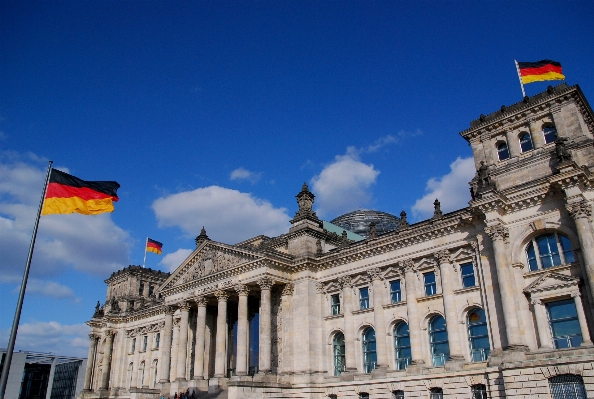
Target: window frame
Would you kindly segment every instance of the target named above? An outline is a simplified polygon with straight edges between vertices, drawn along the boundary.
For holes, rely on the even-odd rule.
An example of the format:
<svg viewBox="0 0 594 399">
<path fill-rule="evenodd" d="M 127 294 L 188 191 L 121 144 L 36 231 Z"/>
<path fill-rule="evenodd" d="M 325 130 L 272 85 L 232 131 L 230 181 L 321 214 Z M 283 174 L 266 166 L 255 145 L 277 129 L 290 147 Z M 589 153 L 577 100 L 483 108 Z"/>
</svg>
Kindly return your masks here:
<svg viewBox="0 0 594 399">
<path fill-rule="evenodd" d="M 160 332 L 157 332 L 155 335 L 155 343 L 154 347 L 155 349 L 159 349 L 160 345 Z"/>
<path fill-rule="evenodd" d="M 331 315 L 339 315 L 341 314 L 341 310 L 340 295 L 339 293 L 335 294 L 332 294 L 330 297 Z M 336 298 L 336 302 L 334 301 Z"/>
<path fill-rule="evenodd" d="M 364 310 L 369 309 L 371 308 L 370 303 L 369 287 L 367 286 L 359 288 L 359 300 L 360 310 Z M 363 293 L 366 293 L 366 296 L 363 295 Z"/>
<path fill-rule="evenodd" d="M 377 367 L 377 343 L 375 331 L 373 327 L 368 327 L 363 330 L 362 335 L 362 348 L 363 372 L 367 374 L 371 373 L 371 371 Z M 374 333 L 372 339 L 368 338 L 367 335 L 370 332 Z M 373 350 L 368 348 L 373 344 Z"/>
<path fill-rule="evenodd" d="M 437 277 L 435 271 L 431 271 L 423 273 L 423 279 L 425 296 L 432 296 L 437 295 Z M 427 283 L 427 279 L 428 275 L 433 277 L 433 282 Z M 428 292 L 432 291 L 432 293 Z M 432 287 L 432 289 L 429 288 Z"/>
<path fill-rule="evenodd" d="M 488 398 L 487 394 L 486 385 L 484 384 L 475 384 L 471 386 L 471 391 L 472 399 L 486 399 Z"/>
<path fill-rule="evenodd" d="M 400 321 L 394 325 L 393 331 L 394 341 L 395 368 L 397 370 L 405 370 L 412 360 L 412 351 L 410 337 L 410 332 L 408 324 L 404 321 Z M 407 335 L 399 334 L 397 331 L 400 327 L 406 325 L 408 333 Z M 401 351 L 405 351 L 408 349 L 411 355 L 407 357 L 403 356 L 399 356 Z M 400 341 L 408 338 L 408 345 L 402 345 Z"/>
<path fill-rule="evenodd" d="M 335 333 L 332 340 L 333 370 L 333 376 L 340 376 L 343 371 L 345 370 L 346 366 L 346 349 L 344 333 L 340 332 Z M 342 344 L 337 344 L 337 337 L 342 336 Z M 337 354 L 337 347 L 341 351 Z"/>
<path fill-rule="evenodd" d="M 510 153 L 508 144 L 504 141 L 499 141 L 496 145 L 497 154 L 498 158 L 498 161 L 502 161 L 506 160 L 510 158 Z M 500 156 L 505 152 L 506 156 L 504 157 Z M 505 147 L 504 149 L 502 148 Z"/>
<path fill-rule="evenodd" d="M 148 335 L 143 335 L 142 338 L 142 350 L 144 353 L 147 349 L 148 345 Z"/>
<path fill-rule="evenodd" d="M 459 265 L 460 270 L 460 274 L 462 286 L 464 288 L 469 288 L 476 287 L 477 285 L 475 269 L 474 263 L 472 262 L 467 262 Z M 466 285 L 465 280 L 467 278 L 469 278 L 472 277 L 473 284 L 471 285 Z M 464 268 L 468 268 L 466 267 L 470 266 L 471 272 L 470 274 L 464 274 Z"/>
<path fill-rule="evenodd" d="M 443 399 L 444 396 L 442 388 L 434 387 L 429 390 L 430 394 L 430 396 L 429 394 L 430 399 Z"/>
<path fill-rule="evenodd" d="M 587 394 L 582 376 L 574 374 L 560 374 L 548 379 L 552 399 L 587 399 Z"/>
<path fill-rule="evenodd" d="M 477 362 L 486 361 L 490 354 L 491 349 L 490 344 L 491 344 L 489 335 L 488 326 L 486 318 L 486 314 L 483 309 L 479 308 L 474 308 L 469 310 L 466 317 L 467 325 L 468 340 L 470 353 L 470 358 L 471 362 Z M 479 348 L 475 347 L 474 341 L 481 338 L 487 338 L 488 343 L 489 345 L 488 348 L 480 347 Z M 470 317 L 474 312 L 482 312 L 483 321 L 475 322 L 471 322 Z M 484 325 L 487 330 L 485 334 L 481 334 L 473 335 L 471 331 L 473 327 L 480 327 Z M 480 353 L 480 359 L 475 358 L 475 353 Z"/>
<path fill-rule="evenodd" d="M 428 326 L 429 339 L 430 349 L 430 353 L 433 367 L 442 367 L 449 358 L 450 353 L 449 342 L 449 338 L 447 330 L 447 321 L 442 315 L 438 314 L 432 317 L 429 321 Z M 446 344 L 447 344 L 447 352 L 440 353 L 436 353 L 436 346 Z M 444 320 L 444 328 L 435 329 L 434 324 L 440 318 Z M 435 334 L 445 332 L 446 340 L 435 340 Z M 437 361 L 437 357 L 441 358 L 441 360 Z"/>
<path fill-rule="evenodd" d="M 572 243 L 568 236 L 558 231 L 546 231 L 532 237 L 525 246 L 524 253 L 525 253 L 528 270 L 531 272 L 548 269 L 552 267 L 560 266 L 570 264 L 576 262 L 576 258 Z M 545 254 L 541 253 L 541 244 L 543 239 L 547 239 L 547 248 L 549 252 Z M 556 252 L 552 250 L 549 239 L 552 235 L 554 239 L 554 243 L 556 247 Z M 544 266 L 543 259 L 550 259 L 546 262 L 551 264 L 548 266 Z M 559 261 L 557 264 L 554 257 L 558 257 Z M 565 248 L 567 244 L 570 248 Z"/>
<path fill-rule="evenodd" d="M 550 122 L 547 122 L 542 125 L 543 142 L 544 140 L 545 145 L 553 143 L 558 139 L 558 132 L 556 127 L 555 124 Z M 550 136 L 550 132 L 554 132 L 554 139 L 550 141 L 547 141 L 547 136 Z M 548 132 L 546 131 L 549 130 Z"/>
<path fill-rule="evenodd" d="M 583 341 L 580 322 L 578 312 L 577 305 L 574 298 L 567 298 L 558 300 L 543 302 L 545 306 L 551 337 L 553 348 L 557 349 L 579 347 Z M 567 304 L 572 304 L 575 311 L 575 315 L 571 316 L 552 319 L 551 308 L 552 305 L 560 305 L 564 303 Z M 568 322 L 572 322 L 570 321 L 576 322 L 577 326 L 576 333 L 568 335 L 561 335 L 555 336 L 554 324 Z M 569 344 L 565 347 L 558 347 L 557 341 L 562 338 L 565 338 L 565 341 Z M 579 336 L 579 342 L 574 345 L 573 338 Z"/>
<path fill-rule="evenodd" d="M 534 146 L 532 138 L 530 133 L 526 131 L 521 131 L 518 135 L 518 139 L 521 153 L 526 153 L 530 151 L 534 150 Z M 524 143 L 529 143 L 530 148 L 524 148 Z M 527 137 L 528 140 L 523 140 Z"/>
<path fill-rule="evenodd" d="M 394 280 L 390 281 L 390 299 L 391 303 L 398 303 L 402 301 L 402 286 L 401 281 L 399 278 L 398 280 Z M 394 289 L 394 288 L 397 283 L 397 289 Z"/>
</svg>

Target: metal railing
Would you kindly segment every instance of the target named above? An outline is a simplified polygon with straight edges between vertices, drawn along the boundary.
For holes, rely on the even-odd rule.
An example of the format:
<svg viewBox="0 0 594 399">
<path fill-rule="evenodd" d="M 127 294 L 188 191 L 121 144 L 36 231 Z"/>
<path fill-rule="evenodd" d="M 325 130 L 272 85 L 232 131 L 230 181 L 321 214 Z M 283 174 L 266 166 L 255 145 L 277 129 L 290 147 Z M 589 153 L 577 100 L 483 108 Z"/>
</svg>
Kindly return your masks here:
<svg viewBox="0 0 594 399">
<path fill-rule="evenodd" d="M 432 355 L 432 365 L 435 367 L 443 367 L 445 364 L 446 358 L 445 354 L 436 354 Z"/>
<path fill-rule="evenodd" d="M 411 359 L 412 358 L 398 358 L 400 359 L 396 359 L 396 370 L 404 370 L 410 365 Z"/>
<path fill-rule="evenodd" d="M 334 374 L 335 376 L 339 376 L 343 373 L 342 372 L 346 371 L 346 365 L 335 365 Z"/>
<path fill-rule="evenodd" d="M 471 350 L 471 361 L 474 362 L 479 362 L 486 361 L 489 355 L 490 351 L 483 348 L 477 348 L 479 349 L 475 349 Z"/>
<path fill-rule="evenodd" d="M 558 336 L 553 339 L 554 346 L 556 349 L 577 347 L 581 345 L 583 339 L 581 334 L 574 334 L 576 335 L 562 336 Z"/>
<path fill-rule="evenodd" d="M 372 361 L 374 362 L 365 362 L 364 365 L 364 373 L 369 373 L 376 368 L 376 361 Z"/>
</svg>

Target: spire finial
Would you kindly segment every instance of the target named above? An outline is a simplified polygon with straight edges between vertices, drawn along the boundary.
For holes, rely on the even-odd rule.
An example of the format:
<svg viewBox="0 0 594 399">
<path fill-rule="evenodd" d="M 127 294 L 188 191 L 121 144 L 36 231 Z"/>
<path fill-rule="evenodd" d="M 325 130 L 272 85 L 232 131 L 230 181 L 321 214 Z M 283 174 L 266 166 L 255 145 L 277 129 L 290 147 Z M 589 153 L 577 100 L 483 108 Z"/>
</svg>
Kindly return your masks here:
<svg viewBox="0 0 594 399">
<path fill-rule="evenodd" d="M 201 242 L 206 240 L 210 240 L 206 233 L 204 226 L 203 226 L 199 235 L 200 236 L 197 236 L 195 240 L 197 248 L 199 246 Z"/>
</svg>

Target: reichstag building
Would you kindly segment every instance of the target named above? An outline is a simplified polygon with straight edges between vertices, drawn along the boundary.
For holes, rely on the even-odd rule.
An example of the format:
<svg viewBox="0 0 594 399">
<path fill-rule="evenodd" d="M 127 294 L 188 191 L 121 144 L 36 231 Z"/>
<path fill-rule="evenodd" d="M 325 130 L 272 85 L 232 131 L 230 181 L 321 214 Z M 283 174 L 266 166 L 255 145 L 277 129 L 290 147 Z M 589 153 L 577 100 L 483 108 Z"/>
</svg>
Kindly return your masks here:
<svg viewBox="0 0 594 399">
<path fill-rule="evenodd" d="M 313 210 L 314 196 L 305 184 L 297 195 L 297 210 L 287 233 L 276 237 L 258 236 L 234 245 L 212 241 L 204 229 L 196 239 L 196 250 L 171 274 L 130 265 L 108 277 L 106 299 L 87 324 L 92 328 L 82 398 L 173 398 L 176 393 L 235 399 L 284 398 L 425 399 L 542 398 L 555 399 L 594 398 L 594 298 L 594 233 L 592 215 L 594 196 L 594 114 L 579 87 L 562 84 L 476 119 L 460 135 L 471 145 L 477 173 L 469 184 L 472 198 L 466 208 L 443 214 L 437 200 L 432 218 L 411 225 L 404 212 L 397 216 L 375 211 L 356 211 L 328 222 L 320 220 Z"/>
</svg>

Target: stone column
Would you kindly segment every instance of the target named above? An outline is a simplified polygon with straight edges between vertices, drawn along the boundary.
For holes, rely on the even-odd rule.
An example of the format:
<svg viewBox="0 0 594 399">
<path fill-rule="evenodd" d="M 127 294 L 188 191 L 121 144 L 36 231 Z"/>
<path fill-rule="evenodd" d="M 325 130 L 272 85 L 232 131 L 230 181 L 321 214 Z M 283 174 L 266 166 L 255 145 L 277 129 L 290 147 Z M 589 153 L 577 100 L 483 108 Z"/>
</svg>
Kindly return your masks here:
<svg viewBox="0 0 594 399">
<path fill-rule="evenodd" d="M 215 351 L 216 349 L 215 364 L 215 373 L 214 377 L 219 378 L 227 377 L 225 372 L 227 349 L 226 351 L 227 331 L 227 302 L 229 294 L 226 291 L 220 290 L 214 293 L 218 300 L 218 311 L 216 325 L 216 344 Z"/>
<path fill-rule="evenodd" d="M 592 232 L 592 228 L 589 219 L 591 215 L 591 205 L 585 200 L 580 201 L 565 205 L 576 225 L 586 271 L 587 276 L 584 276 L 590 289 L 590 291 L 594 296 L 594 238 Z"/>
<path fill-rule="evenodd" d="M 541 300 L 536 298 L 531 301 L 532 305 L 533 304 L 537 326 L 540 343 L 540 348 L 553 349 L 552 340 L 549 332 L 550 330 L 549 326 L 545 307 Z"/>
<path fill-rule="evenodd" d="M 293 283 L 286 283 L 281 294 L 281 304 L 283 315 L 282 330 L 278 330 L 278 336 L 282 337 L 283 336 L 288 337 L 292 330 L 291 319 L 291 307 L 292 297 L 294 293 L 295 287 Z M 287 360 L 283 363 L 282 359 L 292 359 L 290 345 L 284 345 L 282 353 L 279 350 L 278 373 L 292 369 Z"/>
<path fill-rule="evenodd" d="M 352 313 L 353 299 L 353 288 L 351 278 L 350 276 L 343 276 L 338 279 L 338 283 L 342 289 L 342 306 L 344 317 L 345 356 L 346 366 L 346 372 L 357 372 L 355 353 L 355 347 L 356 343 L 355 339 L 354 322 Z"/>
<path fill-rule="evenodd" d="M 172 332 L 173 326 L 173 318 L 174 308 L 167 306 L 165 309 L 165 323 L 162 336 L 161 348 L 160 365 L 160 383 L 165 383 L 169 382 L 171 361 Z"/>
<path fill-rule="evenodd" d="M 103 366 L 101 380 L 100 389 L 105 390 L 109 388 L 109 383 L 111 367 L 112 354 L 113 346 L 114 332 L 110 330 L 106 330 L 105 333 L 106 338 L 104 346 L 104 351 Z"/>
<path fill-rule="evenodd" d="M 529 122 L 529 128 L 534 148 L 535 149 L 541 148 L 545 146 L 544 137 L 542 131 L 539 131 L 539 129 L 536 122 L 532 119 L 530 119 Z"/>
<path fill-rule="evenodd" d="M 520 152 L 519 140 L 516 133 L 509 130 L 505 132 L 507 141 L 508 150 L 511 158 L 519 156 Z"/>
<path fill-rule="evenodd" d="M 172 345 L 171 359 L 170 380 L 173 381 L 177 378 L 177 359 L 179 355 L 179 338 L 180 332 L 179 328 L 180 320 L 179 318 L 174 318 L 173 322 Z"/>
<path fill-rule="evenodd" d="M 581 298 L 581 294 L 579 292 L 575 292 L 571 294 L 574 299 L 579 322 L 582 335 L 583 339 L 582 346 L 591 345 L 593 344 L 590 338 L 590 335 Z"/>
<path fill-rule="evenodd" d="M 524 347 L 520 332 L 517 314 L 516 297 L 514 290 L 515 285 L 512 278 L 508 265 L 505 241 L 509 236 L 508 229 L 501 224 L 485 227 L 485 231 L 491 239 L 493 244 L 494 255 L 501 300 L 503 308 L 503 312 L 507 342 L 507 347 Z"/>
<path fill-rule="evenodd" d="M 193 380 L 200 380 L 204 379 L 204 353 L 205 339 L 206 317 L 207 298 L 201 296 L 195 299 L 197 306 L 196 338 L 195 343 L 195 354 L 194 371 Z"/>
<path fill-rule="evenodd" d="M 257 280 L 261 290 L 261 294 L 259 320 L 260 325 L 259 346 L 259 373 L 271 373 L 271 338 L 272 334 L 271 327 L 271 288 L 273 284 L 272 280 L 266 277 Z"/>
<path fill-rule="evenodd" d="M 451 262 L 450 252 L 446 249 L 433 254 L 439 263 L 441 278 L 443 303 L 446 320 L 446 326 L 450 349 L 450 358 L 453 360 L 464 360 L 460 338 L 459 326 L 455 300 L 454 290 L 456 283 L 456 276 L 454 268 Z"/>
<path fill-rule="evenodd" d="M 409 333 L 411 344 L 411 362 L 414 364 L 424 364 L 421 341 L 422 337 L 422 333 L 418 311 L 416 285 L 416 274 L 414 261 L 409 259 L 399 263 L 404 272 L 405 278 L 405 285 L 407 312 L 409 329 Z"/>
<path fill-rule="evenodd" d="M 180 328 L 178 348 L 177 365 L 177 376 L 176 380 L 186 380 L 186 370 L 187 350 L 188 334 L 189 314 L 190 306 L 188 302 L 183 302 L 179 304 L 181 317 L 180 322 Z"/>
<path fill-rule="evenodd" d="M 142 343 L 142 336 L 137 333 L 135 337 L 134 336 L 135 341 L 133 359 L 133 372 L 132 376 L 131 387 L 140 387 L 139 381 L 140 361 L 140 350 Z"/>
<path fill-rule="evenodd" d="M 236 284 L 235 289 L 239 296 L 238 311 L 237 343 L 236 375 L 241 376 L 247 375 L 248 344 L 248 300 L 249 288 L 244 284 Z"/>
<path fill-rule="evenodd" d="M 380 269 L 378 268 L 373 268 L 367 271 L 372 281 L 373 295 L 374 317 L 376 340 L 377 368 L 388 368 L 388 357 L 386 339 L 386 331 L 384 310 L 382 306 L 383 302 L 383 297 L 382 293 L 385 289 L 381 276 Z"/>
<path fill-rule="evenodd" d="M 90 341 L 88 354 L 85 374 L 84 387 L 84 391 L 91 391 L 91 385 L 92 375 L 94 367 L 97 344 L 97 339 L 98 339 L 97 335 L 91 333 L 89 336 Z"/>
</svg>

